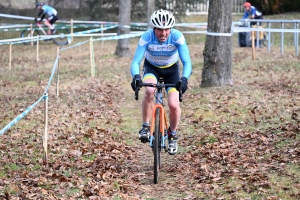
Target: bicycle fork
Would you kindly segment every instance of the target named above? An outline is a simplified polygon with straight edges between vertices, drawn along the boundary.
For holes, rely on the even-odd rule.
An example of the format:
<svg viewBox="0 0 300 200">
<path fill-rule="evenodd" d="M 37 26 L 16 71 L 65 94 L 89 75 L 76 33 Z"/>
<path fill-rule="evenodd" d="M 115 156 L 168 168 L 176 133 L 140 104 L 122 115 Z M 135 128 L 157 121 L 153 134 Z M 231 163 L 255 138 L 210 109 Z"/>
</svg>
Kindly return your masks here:
<svg viewBox="0 0 300 200">
<path fill-rule="evenodd" d="M 165 141 L 167 138 L 168 137 L 167 132 L 168 123 L 167 122 L 166 114 L 165 112 L 162 104 L 154 104 L 153 108 L 152 109 L 152 119 L 150 129 L 150 147 L 153 147 L 153 140 L 155 139 L 153 135 L 155 124 L 154 124 L 156 116 L 156 109 L 159 108 L 160 114 L 160 125 L 159 129 L 162 136 L 161 145 L 162 148 L 166 147 L 165 146 Z M 166 129 L 166 133 L 165 131 Z M 167 128 L 164 128 L 165 127 Z"/>
</svg>

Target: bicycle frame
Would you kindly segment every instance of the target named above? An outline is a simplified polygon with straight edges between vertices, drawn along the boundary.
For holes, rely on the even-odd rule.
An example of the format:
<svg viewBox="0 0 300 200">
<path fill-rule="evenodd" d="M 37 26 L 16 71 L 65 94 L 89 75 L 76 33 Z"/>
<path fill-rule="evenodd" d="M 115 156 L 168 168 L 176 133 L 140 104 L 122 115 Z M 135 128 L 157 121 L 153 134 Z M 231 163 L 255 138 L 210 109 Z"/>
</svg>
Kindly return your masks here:
<svg viewBox="0 0 300 200">
<path fill-rule="evenodd" d="M 152 109 L 152 119 L 150 129 L 150 144 L 151 148 L 153 146 L 153 142 L 154 136 L 153 137 L 154 128 L 154 124 L 156 116 L 155 117 L 156 113 L 155 112 L 157 108 L 160 108 L 160 133 L 162 134 L 161 147 L 164 148 L 165 146 L 165 141 L 167 138 L 167 134 L 165 134 L 165 130 L 167 130 L 168 126 L 168 124 L 165 109 L 164 111 L 163 100 L 162 88 L 158 88 L 156 92 L 155 97 L 156 98 L 155 103 Z"/>
<path fill-rule="evenodd" d="M 150 146 L 152 149 L 154 156 L 154 183 L 157 184 L 158 182 L 158 177 L 160 166 L 160 156 L 161 150 L 163 147 L 167 153 L 166 145 L 165 147 L 165 141 L 168 137 L 167 133 L 168 125 L 167 120 L 166 113 L 164 109 L 163 96 L 163 92 L 164 88 L 171 87 L 176 87 L 176 84 L 163 84 L 163 80 L 164 79 L 160 78 L 157 84 L 149 83 L 143 83 L 142 86 L 150 87 L 154 87 L 156 88 L 155 97 L 155 102 L 152 108 L 152 119 L 150 129 Z M 138 100 L 138 92 L 140 88 L 136 88 L 135 91 L 135 99 Z M 182 99 L 182 90 L 180 88 L 179 92 L 179 100 L 181 103 Z M 181 85 L 178 87 L 181 88 Z"/>
<path fill-rule="evenodd" d="M 143 83 L 143 87 L 154 87 L 157 89 L 155 95 L 155 104 L 153 105 L 152 112 L 152 119 L 150 129 L 150 144 L 151 148 L 153 145 L 153 141 L 154 137 L 153 137 L 155 118 L 156 118 L 155 113 L 156 109 L 159 108 L 160 108 L 160 132 L 162 135 L 161 147 L 165 148 L 165 142 L 164 142 L 167 138 L 167 134 L 165 134 L 165 130 L 167 130 L 168 126 L 168 124 L 165 109 L 164 111 L 163 98 L 163 92 L 164 88 L 171 87 L 176 87 L 176 84 L 163 84 L 163 79 L 159 79 L 158 83 L 157 84 L 149 83 Z M 135 92 L 135 99 L 138 100 L 138 94 L 139 88 L 137 88 Z M 179 94 L 179 101 L 182 102 L 182 92 L 180 89 Z"/>
<path fill-rule="evenodd" d="M 22 31 L 21 36 L 22 38 L 29 37 L 33 37 L 33 35 L 37 35 L 39 36 L 41 32 L 41 35 L 44 35 L 42 39 L 42 40 L 47 41 L 51 40 L 58 45 L 66 45 L 71 43 L 71 37 L 66 35 L 70 34 L 68 29 L 62 29 L 58 31 L 56 29 L 54 34 L 53 32 L 53 35 L 48 35 L 47 32 L 47 28 L 46 30 L 43 26 L 45 25 L 38 26 L 36 25 L 34 26 L 33 26 L 31 30 L 26 30 Z M 27 42 L 24 42 L 25 45 L 27 45 Z M 37 43 L 35 40 L 34 45 Z M 52 25 L 55 27 L 56 27 L 54 24 Z"/>
</svg>

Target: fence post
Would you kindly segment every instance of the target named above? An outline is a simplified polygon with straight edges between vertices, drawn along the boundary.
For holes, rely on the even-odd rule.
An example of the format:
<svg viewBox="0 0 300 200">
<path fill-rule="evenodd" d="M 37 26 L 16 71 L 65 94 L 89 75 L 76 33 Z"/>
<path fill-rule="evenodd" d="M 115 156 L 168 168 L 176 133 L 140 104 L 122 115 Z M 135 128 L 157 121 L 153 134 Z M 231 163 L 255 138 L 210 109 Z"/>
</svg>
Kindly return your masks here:
<svg viewBox="0 0 300 200">
<path fill-rule="evenodd" d="M 101 23 L 101 37 L 103 37 L 103 32 L 104 34 L 103 27 L 103 23 Z M 103 43 L 104 41 L 102 39 L 101 44 L 102 49 L 103 47 Z"/>
<path fill-rule="evenodd" d="M 45 128 L 43 140 L 43 164 L 46 165 L 48 164 L 48 156 L 47 152 L 48 142 L 48 94 L 46 91 L 44 94 L 45 105 L 44 103 L 44 116 Z"/>
<path fill-rule="evenodd" d="M 284 32 L 282 32 L 281 35 L 281 54 L 284 54 Z M 282 21 L 281 26 L 281 28 L 284 29 L 284 24 Z"/>
<path fill-rule="evenodd" d="M 60 49 L 61 48 L 57 47 L 57 55 L 58 59 L 57 66 L 57 74 L 56 89 L 56 97 L 60 96 L 59 95 L 59 63 Z"/>
<path fill-rule="evenodd" d="M 73 19 L 71 19 L 71 41 L 73 42 L 74 41 L 73 38 Z"/>
<path fill-rule="evenodd" d="M 271 38 L 272 40 L 271 35 L 271 33 L 269 30 L 268 34 L 268 51 L 270 54 L 271 44 Z M 268 28 L 270 31 L 271 27 L 271 23 L 269 22 L 268 22 Z"/>
<path fill-rule="evenodd" d="M 255 43 L 254 37 L 255 38 L 254 34 L 255 36 L 254 31 L 251 32 L 252 34 L 251 38 L 252 36 L 252 46 L 251 44 L 252 48 L 252 60 L 255 60 L 256 58 Z"/>
<path fill-rule="evenodd" d="M 297 56 L 298 56 L 298 52 L 299 38 L 299 34 L 297 31 L 295 34 L 295 49 L 296 53 L 295 51 L 296 55 Z M 296 30 L 298 30 L 298 22 L 296 22 L 295 27 Z"/>
<path fill-rule="evenodd" d="M 12 61 L 12 43 L 10 43 L 9 50 L 9 71 L 11 71 L 11 67 L 12 63 L 11 65 Z"/>
<path fill-rule="evenodd" d="M 32 35 L 33 32 L 32 27 L 33 27 L 31 23 L 30 26 L 30 34 L 31 42 L 31 46 L 33 46 L 33 38 L 32 40 L 33 34 Z"/>
<path fill-rule="evenodd" d="M 39 61 L 39 35 L 37 35 L 37 39 L 36 43 L 37 41 L 36 45 L 37 47 L 36 48 L 37 52 L 37 56 L 36 59 L 38 63 Z"/>
<path fill-rule="evenodd" d="M 93 39 L 91 36 L 90 41 L 90 56 L 91 70 L 91 76 L 94 77 L 95 75 L 95 71 L 94 56 L 94 50 L 93 43 Z"/>
</svg>

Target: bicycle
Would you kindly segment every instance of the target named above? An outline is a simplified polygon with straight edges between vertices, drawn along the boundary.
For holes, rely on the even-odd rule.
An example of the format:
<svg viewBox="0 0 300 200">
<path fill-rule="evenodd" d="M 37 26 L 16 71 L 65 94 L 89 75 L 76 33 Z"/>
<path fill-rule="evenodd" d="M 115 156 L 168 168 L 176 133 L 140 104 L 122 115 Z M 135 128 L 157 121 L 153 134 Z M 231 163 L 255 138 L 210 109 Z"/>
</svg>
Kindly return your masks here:
<svg viewBox="0 0 300 200">
<path fill-rule="evenodd" d="M 70 44 L 71 40 L 71 37 L 69 36 L 65 36 L 69 34 L 69 30 L 67 29 L 63 29 L 57 30 L 55 28 L 52 35 L 57 36 L 59 37 L 48 38 L 42 39 L 45 41 L 49 41 L 51 40 L 58 45 L 65 45 Z M 26 30 L 22 31 L 21 36 L 23 38 L 29 38 L 42 35 L 40 33 L 40 30 L 43 35 L 48 35 L 46 31 L 45 31 L 43 27 L 45 25 L 37 26 L 35 23 L 35 26 L 30 30 Z M 28 42 L 30 40 L 27 40 L 22 43 L 25 45 L 31 44 L 31 42 Z M 35 46 L 37 42 L 37 41 L 34 41 L 32 42 Z"/>
<path fill-rule="evenodd" d="M 158 184 L 158 179 L 159 171 L 161 167 L 161 162 L 160 157 L 161 149 L 164 149 L 166 153 L 167 152 L 167 148 L 165 144 L 166 139 L 167 140 L 168 136 L 167 132 L 168 128 L 168 124 L 165 109 L 164 111 L 163 92 L 165 90 L 169 87 L 176 87 L 176 84 L 164 84 L 163 78 L 160 78 L 157 84 L 149 83 L 143 83 L 142 86 L 145 87 L 154 87 L 156 88 L 155 97 L 155 103 L 152 109 L 152 119 L 150 127 L 150 146 L 152 149 L 154 156 L 154 167 L 153 165 L 154 173 L 154 184 Z M 138 92 L 140 88 L 135 89 L 135 99 L 138 100 Z M 179 90 L 179 101 L 182 102 L 182 92 L 183 91 Z"/>
<path fill-rule="evenodd" d="M 271 32 L 267 33 L 263 32 L 264 31 L 254 31 L 255 45 L 256 43 L 256 37 L 257 39 L 256 33 L 258 32 L 259 36 L 259 43 L 260 43 L 266 47 L 267 47 L 269 42 L 271 47 L 274 43 L 274 36 Z M 257 28 L 257 25 L 251 25 L 249 24 L 251 23 L 246 20 L 240 19 L 238 23 L 239 27 L 248 27 Z M 246 32 L 250 35 L 246 38 L 250 39 L 249 40 L 247 46 L 251 46 L 252 42 L 252 36 L 251 38 L 250 33 L 251 32 Z M 262 26 L 258 26 L 259 28 L 263 28 Z"/>
<path fill-rule="evenodd" d="M 270 31 L 268 34 L 262 31 L 260 31 L 259 34 L 259 40 L 261 43 L 262 44 L 266 47 L 268 46 L 268 42 L 269 42 L 268 40 L 270 40 L 270 44 L 271 47 L 274 43 L 274 36 Z M 256 38 L 256 33 L 257 33 L 255 30 L 254 34 L 254 38 Z M 254 25 L 251 27 L 256 28 L 257 28 L 257 25 Z M 262 26 L 258 26 L 258 28 L 263 28 Z"/>
</svg>

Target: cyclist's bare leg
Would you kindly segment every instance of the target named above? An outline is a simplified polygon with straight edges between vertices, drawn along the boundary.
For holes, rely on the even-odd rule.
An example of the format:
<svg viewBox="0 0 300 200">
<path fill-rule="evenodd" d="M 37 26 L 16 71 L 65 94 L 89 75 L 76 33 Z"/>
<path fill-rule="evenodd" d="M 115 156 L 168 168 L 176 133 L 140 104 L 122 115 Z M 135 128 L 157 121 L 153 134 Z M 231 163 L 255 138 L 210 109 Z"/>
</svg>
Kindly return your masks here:
<svg viewBox="0 0 300 200">
<path fill-rule="evenodd" d="M 178 91 L 170 91 L 168 95 L 169 114 L 170 124 L 170 128 L 172 132 L 176 131 L 179 124 L 181 114 L 181 110 L 179 100 L 179 96 Z"/>
<path fill-rule="evenodd" d="M 149 123 L 150 121 L 151 116 L 152 112 L 152 108 L 154 99 L 155 88 L 149 87 L 144 87 L 145 89 L 145 93 L 144 97 L 142 101 L 142 116 L 143 122 Z M 157 80 L 149 78 L 151 79 L 144 80 L 143 82 L 146 83 L 156 83 L 156 81 Z"/>
<path fill-rule="evenodd" d="M 51 30 L 55 29 L 53 28 L 55 27 L 51 24 L 50 24 L 48 20 L 45 20 L 44 24 L 49 28 L 48 33 L 48 35 L 51 35 Z"/>
</svg>

